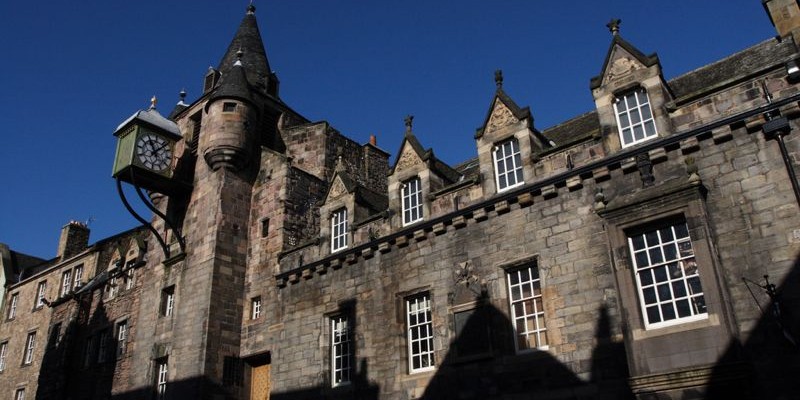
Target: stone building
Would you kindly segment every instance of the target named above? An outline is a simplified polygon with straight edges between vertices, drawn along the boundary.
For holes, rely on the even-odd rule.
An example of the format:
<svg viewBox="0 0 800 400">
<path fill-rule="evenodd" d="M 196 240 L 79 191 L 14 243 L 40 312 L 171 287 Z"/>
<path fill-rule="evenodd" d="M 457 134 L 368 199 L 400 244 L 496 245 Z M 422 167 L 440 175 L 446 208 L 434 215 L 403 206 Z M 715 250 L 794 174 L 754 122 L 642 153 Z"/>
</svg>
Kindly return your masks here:
<svg viewBox="0 0 800 400">
<path fill-rule="evenodd" d="M 764 0 L 763 5 L 779 36 L 678 77 L 664 78 L 658 56 L 646 54 L 621 37 L 618 20 L 610 22 L 611 41 L 599 75 L 589 80 L 597 109 L 544 130 L 534 125 L 534 112 L 515 103 L 498 70 L 495 91 L 474 135 L 477 156 L 451 167 L 424 146 L 407 117 L 404 138 L 394 154 L 350 139 L 325 122 L 310 122 L 280 99 L 278 78 L 269 66 L 252 4 L 218 67 L 207 71 L 203 94 L 189 105 L 181 101 L 166 119 L 153 109 L 137 112 L 117 130 L 121 139 L 137 125 L 151 130 L 140 151 L 152 160 L 139 166 L 157 173 L 157 151 L 171 149 L 169 174 L 142 181 L 159 213 L 149 227 L 118 235 L 65 258 L 26 268 L 6 285 L 4 316 L 18 300 L 25 312 L 0 324 L 0 343 L 8 361 L 0 375 L 0 387 L 45 398 L 374 399 L 597 399 L 794 398 L 799 392 L 800 282 L 800 192 L 795 174 L 800 143 L 793 132 L 800 116 L 799 5 L 793 0 Z M 67 273 L 88 277 L 86 285 L 54 301 L 56 286 Z M 45 278 L 52 292 L 43 311 L 27 310 Z M 26 337 L 63 332 L 50 348 L 27 345 Z"/>
</svg>

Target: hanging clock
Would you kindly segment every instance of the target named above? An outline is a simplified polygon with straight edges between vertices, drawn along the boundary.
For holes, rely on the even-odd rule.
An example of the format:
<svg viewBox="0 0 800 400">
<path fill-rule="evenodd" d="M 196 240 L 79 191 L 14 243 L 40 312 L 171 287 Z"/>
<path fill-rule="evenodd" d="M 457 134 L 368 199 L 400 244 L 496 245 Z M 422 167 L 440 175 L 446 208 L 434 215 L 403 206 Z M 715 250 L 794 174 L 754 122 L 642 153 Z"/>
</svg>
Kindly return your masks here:
<svg viewBox="0 0 800 400">
<path fill-rule="evenodd" d="M 173 193 L 185 189 L 185 184 L 178 182 L 174 179 L 175 155 L 175 145 L 182 137 L 176 124 L 160 115 L 152 105 L 148 110 L 137 112 L 120 125 L 114 133 L 117 138 L 117 147 L 112 176 L 116 178 L 143 188 L 166 194 Z"/>
</svg>

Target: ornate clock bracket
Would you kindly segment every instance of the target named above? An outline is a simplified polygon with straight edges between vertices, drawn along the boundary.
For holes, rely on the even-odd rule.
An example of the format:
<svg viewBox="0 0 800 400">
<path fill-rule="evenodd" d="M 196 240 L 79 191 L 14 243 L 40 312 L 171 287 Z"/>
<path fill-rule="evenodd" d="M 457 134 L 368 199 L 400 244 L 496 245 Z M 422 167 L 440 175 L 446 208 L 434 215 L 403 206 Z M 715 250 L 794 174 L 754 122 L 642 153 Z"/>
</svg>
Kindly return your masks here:
<svg viewBox="0 0 800 400">
<path fill-rule="evenodd" d="M 170 218 L 155 207 L 146 197 L 139 186 L 136 184 L 133 170 L 130 170 L 130 182 L 135 189 L 138 196 L 148 209 L 164 221 L 167 227 L 172 230 L 180 248 L 180 253 L 174 256 L 177 257 L 185 254 L 185 240 L 179 228 Z M 154 228 L 152 224 L 141 216 L 133 209 L 128 201 L 122 188 L 122 179 L 118 176 L 116 179 L 117 190 L 124 206 L 131 215 L 151 231 L 161 247 L 165 257 L 165 261 L 173 258 L 170 249 L 162 235 Z"/>
</svg>

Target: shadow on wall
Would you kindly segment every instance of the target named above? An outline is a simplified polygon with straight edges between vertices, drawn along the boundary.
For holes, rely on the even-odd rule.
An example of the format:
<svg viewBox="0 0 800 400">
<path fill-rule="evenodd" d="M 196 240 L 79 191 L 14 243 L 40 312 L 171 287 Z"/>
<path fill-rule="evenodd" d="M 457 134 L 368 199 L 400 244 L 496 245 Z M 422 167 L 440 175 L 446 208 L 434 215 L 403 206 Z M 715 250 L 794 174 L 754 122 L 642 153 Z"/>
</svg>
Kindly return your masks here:
<svg viewBox="0 0 800 400">
<path fill-rule="evenodd" d="M 582 369 L 591 370 L 591 376 L 582 379 L 544 350 L 516 355 L 513 342 L 511 321 L 497 308 L 483 301 L 481 306 L 472 311 L 464 322 L 458 324 L 461 328 L 443 361 L 439 363 L 435 373 L 419 399 L 489 399 L 524 398 L 573 399 L 580 398 L 627 399 L 632 397 L 627 381 L 628 375 L 624 344 L 611 342 L 609 316 L 605 307 L 600 307 L 595 337 L 597 344 L 593 351 L 591 365 L 580 365 Z M 380 385 L 369 380 L 367 360 L 362 358 L 350 385 L 339 388 L 331 388 L 329 382 L 316 386 L 290 392 L 272 393 L 270 400 L 326 399 L 379 399 Z"/>
<path fill-rule="evenodd" d="M 737 341 L 730 344 L 725 354 L 716 364 L 705 398 L 716 400 L 736 398 L 769 399 L 779 400 L 800 398 L 800 257 L 798 257 L 792 267 L 790 272 L 775 290 L 775 296 L 767 296 L 765 289 L 749 284 L 753 294 L 752 307 L 761 307 L 761 316 L 744 343 Z M 731 364 L 740 366 L 752 379 L 739 386 L 745 386 L 747 394 L 732 392 L 729 377 Z"/>
<path fill-rule="evenodd" d="M 535 351 L 516 353 L 511 337 L 504 332 L 513 332 L 511 321 L 497 308 L 485 302 L 483 306 L 476 309 L 464 325 L 456 339 L 452 342 L 448 353 L 423 394 L 422 399 L 474 399 L 526 398 L 570 399 L 583 398 L 624 399 L 633 398 L 627 383 L 628 375 L 624 344 L 611 342 L 610 318 L 605 307 L 599 309 L 595 339 L 597 344 L 592 353 L 591 365 L 575 364 L 582 370 L 591 370 L 591 375 L 582 379 L 569 368 L 546 351 Z M 482 354 L 472 354 L 468 349 L 474 349 L 484 337 L 488 346 L 484 345 Z"/>
</svg>

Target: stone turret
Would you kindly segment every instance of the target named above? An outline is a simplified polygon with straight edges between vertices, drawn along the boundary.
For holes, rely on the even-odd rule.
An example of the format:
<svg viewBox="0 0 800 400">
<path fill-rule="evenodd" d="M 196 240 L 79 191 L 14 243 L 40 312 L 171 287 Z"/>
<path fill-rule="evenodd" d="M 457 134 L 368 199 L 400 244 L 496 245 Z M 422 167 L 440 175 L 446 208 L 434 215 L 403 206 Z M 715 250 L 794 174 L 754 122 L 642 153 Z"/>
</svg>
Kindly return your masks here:
<svg viewBox="0 0 800 400">
<path fill-rule="evenodd" d="M 222 168 L 239 171 L 247 164 L 253 145 L 250 131 L 258 120 L 256 108 L 252 99 L 244 65 L 241 61 L 242 51 L 240 57 L 221 79 L 219 85 L 206 104 L 205 109 L 207 115 L 209 138 L 208 146 L 204 152 L 204 157 L 209 166 L 214 170 Z"/>
</svg>

